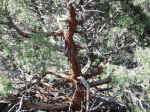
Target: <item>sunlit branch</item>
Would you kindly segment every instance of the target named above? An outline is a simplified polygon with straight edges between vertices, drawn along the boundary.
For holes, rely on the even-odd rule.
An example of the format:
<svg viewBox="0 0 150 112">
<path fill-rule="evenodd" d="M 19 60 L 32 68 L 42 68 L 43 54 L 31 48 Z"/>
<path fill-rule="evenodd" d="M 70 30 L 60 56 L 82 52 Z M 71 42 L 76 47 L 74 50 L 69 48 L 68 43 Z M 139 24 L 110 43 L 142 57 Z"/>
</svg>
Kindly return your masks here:
<svg viewBox="0 0 150 112">
<path fill-rule="evenodd" d="M 6 18 L 10 21 L 5 23 L 1 22 L 1 24 L 7 25 L 16 30 L 17 33 L 22 36 L 26 38 L 32 38 L 34 34 L 30 33 L 26 33 L 26 32 L 21 30 L 17 25 L 15 25 L 11 17 L 10 16 Z M 55 32 L 47 33 L 43 32 L 43 37 L 48 37 L 52 36 L 55 37 L 60 36 L 64 36 L 64 32 L 61 30 L 57 32 Z M 38 33 L 37 31 L 36 33 Z"/>
</svg>

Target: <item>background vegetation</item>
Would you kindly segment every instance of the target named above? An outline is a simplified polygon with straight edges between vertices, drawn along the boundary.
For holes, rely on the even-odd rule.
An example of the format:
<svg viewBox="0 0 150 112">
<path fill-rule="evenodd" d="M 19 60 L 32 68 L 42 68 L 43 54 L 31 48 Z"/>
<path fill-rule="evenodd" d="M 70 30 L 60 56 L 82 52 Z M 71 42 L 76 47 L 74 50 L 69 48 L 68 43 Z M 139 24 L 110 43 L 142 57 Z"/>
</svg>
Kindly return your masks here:
<svg viewBox="0 0 150 112">
<path fill-rule="evenodd" d="M 78 30 L 87 34 L 81 35 L 75 35 L 75 43 L 89 50 L 81 49 L 79 52 L 80 63 L 82 64 L 82 69 L 88 61 L 88 56 L 93 57 L 95 61 L 87 71 L 92 71 L 98 64 L 102 64 L 104 68 L 104 72 L 99 77 L 104 78 L 108 76 L 112 76 L 112 82 L 108 85 L 113 88 L 105 94 L 116 97 L 116 99 L 124 103 L 128 107 L 127 111 L 134 112 L 146 112 L 150 111 L 150 40 L 150 0 L 127 0 L 121 1 L 117 0 L 94 0 L 96 1 L 85 0 L 86 5 L 84 12 L 80 13 L 78 19 L 84 18 L 88 12 L 88 10 L 96 10 L 83 26 L 79 27 Z M 44 34 L 48 32 L 56 31 L 60 28 L 65 29 L 64 22 L 59 20 L 64 17 L 66 13 L 66 4 L 67 0 L 21 0 L 23 1 L 15 0 L 1 0 L 0 3 L 0 93 L 1 99 L 13 91 L 17 92 L 18 88 L 17 83 L 23 83 L 27 81 L 31 81 L 32 76 L 39 76 L 49 70 L 54 70 L 58 72 L 68 71 L 68 60 L 64 53 L 64 47 L 65 47 L 63 38 L 43 38 Z M 15 24 L 23 31 L 29 33 L 33 33 L 32 38 L 28 39 L 22 37 L 10 23 L 9 16 L 10 16 Z M 50 76 L 43 79 L 51 83 L 55 81 L 55 77 Z M 69 0 L 73 2 L 75 7 L 80 10 L 79 0 Z M 104 12 L 102 14 L 98 11 Z"/>
</svg>

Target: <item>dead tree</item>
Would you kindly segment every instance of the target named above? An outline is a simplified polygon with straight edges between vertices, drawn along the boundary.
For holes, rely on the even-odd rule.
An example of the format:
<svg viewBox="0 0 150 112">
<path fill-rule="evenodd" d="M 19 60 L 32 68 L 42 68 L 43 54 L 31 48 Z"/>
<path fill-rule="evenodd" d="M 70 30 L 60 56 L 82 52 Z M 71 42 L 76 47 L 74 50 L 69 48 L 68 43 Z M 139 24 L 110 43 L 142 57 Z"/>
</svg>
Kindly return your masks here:
<svg viewBox="0 0 150 112">
<path fill-rule="evenodd" d="M 58 99 L 50 102 L 57 102 L 55 103 L 47 104 L 35 103 L 31 103 L 26 101 L 22 101 L 22 103 L 22 105 L 28 108 L 32 108 L 36 109 L 53 111 L 67 110 L 69 110 L 71 112 L 73 110 L 81 110 L 84 112 L 88 112 L 90 100 L 90 88 L 93 87 L 104 84 L 108 84 L 111 80 L 111 78 L 109 77 L 105 79 L 96 81 L 89 83 L 88 80 L 89 79 L 94 76 L 96 76 L 102 73 L 103 71 L 103 69 L 101 65 L 98 66 L 98 71 L 93 73 L 88 73 L 82 72 L 78 57 L 77 56 L 77 49 L 74 42 L 74 34 L 77 33 L 82 33 L 77 31 L 77 27 L 78 25 L 82 25 L 91 15 L 92 17 L 92 13 L 91 13 L 83 20 L 77 20 L 76 17 L 78 15 L 78 11 L 74 8 L 72 4 L 70 3 L 68 6 L 68 14 L 66 19 L 65 22 L 68 26 L 68 27 L 67 31 L 62 30 L 55 32 L 48 33 L 44 33 L 43 37 L 63 37 L 65 40 L 66 55 L 68 58 L 70 68 L 69 69 L 69 73 L 67 74 L 56 74 L 58 73 L 52 71 L 48 71 L 39 79 L 35 83 L 28 85 L 30 87 L 40 83 L 41 79 L 47 75 L 53 75 L 55 76 L 63 79 L 66 80 L 66 81 L 57 85 L 56 83 L 55 87 L 63 85 L 67 83 L 71 83 L 72 85 L 73 96 L 71 97 L 67 97 L 60 99 L 62 100 Z M 6 18 L 10 21 L 4 24 L 8 25 L 14 29 L 15 29 L 18 34 L 25 38 L 32 38 L 32 34 L 29 34 L 24 32 L 15 25 L 11 17 L 10 16 Z M 19 102 L 21 102 L 21 99 L 17 96 L 12 95 L 6 98 L 6 99 L 12 103 L 15 104 Z M 89 66 L 92 64 L 91 62 Z M 24 90 L 24 89 L 25 88 L 21 89 Z"/>
</svg>

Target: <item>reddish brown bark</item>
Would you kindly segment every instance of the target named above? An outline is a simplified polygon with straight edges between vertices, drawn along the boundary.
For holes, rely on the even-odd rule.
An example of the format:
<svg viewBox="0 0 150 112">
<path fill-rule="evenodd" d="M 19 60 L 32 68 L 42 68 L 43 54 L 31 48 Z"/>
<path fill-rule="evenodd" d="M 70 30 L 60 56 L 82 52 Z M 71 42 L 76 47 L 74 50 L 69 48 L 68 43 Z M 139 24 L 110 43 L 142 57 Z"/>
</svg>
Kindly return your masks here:
<svg viewBox="0 0 150 112">
<path fill-rule="evenodd" d="M 69 7 L 69 13 L 68 20 L 67 18 L 69 28 L 68 30 L 64 35 L 66 43 L 66 47 L 68 48 L 68 53 L 67 53 L 70 65 L 70 71 L 71 77 L 69 77 L 76 80 L 77 76 L 80 76 L 81 74 L 81 68 L 79 63 L 78 62 L 77 56 L 75 55 L 77 55 L 76 50 L 76 48 L 73 40 L 73 36 L 75 32 L 77 27 L 77 23 L 78 23 L 76 19 L 76 11 L 71 4 Z"/>
</svg>

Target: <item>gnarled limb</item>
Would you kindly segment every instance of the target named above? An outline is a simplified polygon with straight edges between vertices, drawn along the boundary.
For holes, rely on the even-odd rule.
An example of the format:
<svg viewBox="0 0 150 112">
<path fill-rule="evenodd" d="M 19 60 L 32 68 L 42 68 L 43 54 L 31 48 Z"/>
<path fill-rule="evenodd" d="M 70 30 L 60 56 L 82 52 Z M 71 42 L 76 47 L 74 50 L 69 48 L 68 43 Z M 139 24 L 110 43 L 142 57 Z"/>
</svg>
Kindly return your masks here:
<svg viewBox="0 0 150 112">
<path fill-rule="evenodd" d="M 112 77 L 108 77 L 102 80 L 95 81 L 90 83 L 90 86 L 93 87 L 100 85 L 106 84 L 110 83 L 112 79 L 110 78 Z"/>
<path fill-rule="evenodd" d="M 23 31 L 16 25 L 15 24 L 13 21 L 13 19 L 9 16 L 6 18 L 10 21 L 8 22 L 4 22 L 6 23 L 1 22 L 0 24 L 7 25 L 16 30 L 17 33 L 25 38 L 32 38 L 34 34 L 32 33 L 27 33 L 24 31 Z M 43 37 L 47 37 L 54 36 L 52 37 L 62 36 L 63 38 L 64 34 L 63 30 L 61 30 L 57 32 L 53 32 L 47 33 L 43 32 Z M 37 33 L 39 32 L 34 32 Z"/>
<path fill-rule="evenodd" d="M 33 103 L 29 101 L 25 100 L 23 102 L 23 106 L 27 108 L 33 108 L 31 109 L 41 110 L 54 111 L 67 110 L 69 106 L 69 104 L 63 103 L 48 104 L 46 103 Z M 6 98 L 6 101 L 12 103 L 13 104 L 17 104 L 18 101 L 19 103 L 20 99 L 18 97 L 14 96 L 10 96 Z"/>
</svg>

